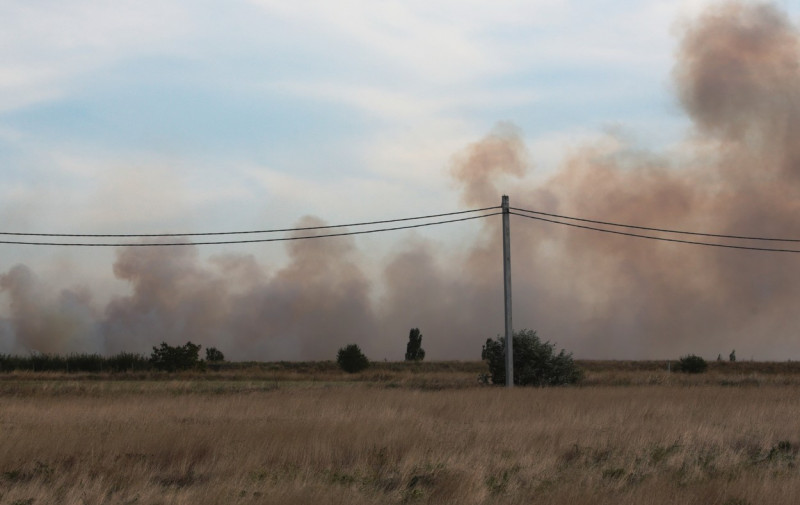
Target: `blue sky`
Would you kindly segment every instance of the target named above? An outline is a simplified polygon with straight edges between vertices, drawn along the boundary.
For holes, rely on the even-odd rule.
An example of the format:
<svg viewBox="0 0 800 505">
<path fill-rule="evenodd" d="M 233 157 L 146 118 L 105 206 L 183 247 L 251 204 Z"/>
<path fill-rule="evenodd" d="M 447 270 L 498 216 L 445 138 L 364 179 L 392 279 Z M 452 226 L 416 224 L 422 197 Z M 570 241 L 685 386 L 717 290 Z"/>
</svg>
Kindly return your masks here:
<svg viewBox="0 0 800 505">
<path fill-rule="evenodd" d="M 446 170 L 454 153 L 486 133 L 498 121 L 511 121 L 523 130 L 535 164 L 552 167 L 565 147 L 618 126 L 646 145 L 662 146 L 678 140 L 686 124 L 669 87 L 676 21 L 698 9 L 697 3 L 526 1 L 496 4 L 489 2 L 276 2 L 266 1 L 202 2 L 105 2 L 92 0 L 56 2 L 5 1 L 0 9 L 0 195 L 5 226 L 34 231 L 162 231 L 187 226 L 192 229 L 248 227 L 270 215 L 270 224 L 287 224 L 306 212 L 336 219 L 359 217 L 358 209 L 337 202 L 355 200 L 383 215 L 402 213 L 410 203 L 424 211 L 454 207 Z M 291 194 L 304 186 L 310 196 Z M 325 191 L 338 197 L 319 199 Z M 286 210 L 273 216 L 276 206 Z"/>
</svg>

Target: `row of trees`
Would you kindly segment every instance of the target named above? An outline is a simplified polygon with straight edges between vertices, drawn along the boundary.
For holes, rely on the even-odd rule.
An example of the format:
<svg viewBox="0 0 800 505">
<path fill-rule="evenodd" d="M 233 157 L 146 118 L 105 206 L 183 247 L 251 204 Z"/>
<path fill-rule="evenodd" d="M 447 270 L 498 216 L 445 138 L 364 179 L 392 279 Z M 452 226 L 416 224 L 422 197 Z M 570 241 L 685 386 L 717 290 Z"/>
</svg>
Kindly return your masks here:
<svg viewBox="0 0 800 505">
<path fill-rule="evenodd" d="M 96 372 L 114 372 L 156 370 L 171 372 L 210 368 L 217 370 L 225 358 L 222 352 L 213 347 L 206 348 L 204 361 L 200 357 L 201 345 L 188 342 L 181 346 L 173 346 L 163 343 L 153 349 L 150 357 L 131 353 L 121 353 L 107 358 L 96 354 L 75 354 L 63 357 L 58 355 L 34 354 L 27 357 L 0 355 L 0 371 L 25 370 L 37 371 Z M 582 379 L 582 371 L 575 363 L 571 354 L 563 350 L 556 352 L 554 344 L 541 341 L 534 330 L 524 329 L 513 333 L 514 385 L 550 386 L 572 384 Z M 500 385 L 505 384 L 505 339 L 499 336 L 494 339 L 488 339 L 482 348 L 481 357 L 488 365 L 489 373 L 482 377 L 485 382 Z M 340 368 L 349 373 L 356 373 L 370 367 L 369 360 L 355 343 L 339 349 L 335 360 Z M 411 328 L 406 348 L 405 361 L 418 362 L 424 360 L 425 352 L 422 346 L 422 334 L 418 328 Z M 704 359 L 695 355 L 680 357 L 675 370 L 690 373 L 700 373 L 705 371 L 708 365 Z M 735 355 L 732 351 L 730 360 L 735 361 Z"/>
<path fill-rule="evenodd" d="M 83 372 L 96 372 L 109 371 L 114 372 L 156 370 L 171 372 L 210 368 L 218 368 L 225 358 L 222 352 L 213 347 L 205 348 L 205 361 L 200 358 L 201 345 L 188 342 L 181 346 L 172 346 L 164 342 L 154 348 L 149 358 L 139 354 L 125 353 L 106 358 L 96 354 L 62 356 L 35 354 L 25 358 L 0 355 L 0 370 L 6 371 L 17 370 Z M 548 342 L 541 342 L 535 332 L 530 330 L 522 330 L 514 334 L 514 384 L 543 386 L 575 383 L 580 377 L 580 370 L 575 366 L 571 355 L 564 352 L 555 353 L 554 346 Z M 505 384 L 505 341 L 500 337 L 494 340 L 488 339 L 482 350 L 482 359 L 487 362 L 489 369 L 488 379 L 495 384 Z M 346 372 L 355 373 L 370 367 L 369 360 L 355 343 L 339 349 L 336 359 L 338 365 Z M 422 346 L 422 334 L 418 328 L 411 328 L 405 354 L 405 361 L 418 362 L 424 360 L 425 352 Z"/>
</svg>

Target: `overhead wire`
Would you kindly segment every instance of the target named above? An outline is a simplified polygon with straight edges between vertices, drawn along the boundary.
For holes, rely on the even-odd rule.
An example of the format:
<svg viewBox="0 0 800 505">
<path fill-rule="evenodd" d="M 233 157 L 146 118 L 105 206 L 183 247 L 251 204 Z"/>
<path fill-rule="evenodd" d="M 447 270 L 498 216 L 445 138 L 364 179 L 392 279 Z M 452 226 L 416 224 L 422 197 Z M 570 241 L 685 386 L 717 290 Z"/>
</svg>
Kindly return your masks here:
<svg viewBox="0 0 800 505">
<path fill-rule="evenodd" d="M 654 240 L 676 243 L 696 245 L 722 248 L 768 252 L 800 253 L 800 250 L 758 247 L 694 241 L 664 237 L 659 237 L 634 233 L 611 230 L 573 223 L 564 222 L 532 215 L 522 214 L 518 212 L 509 212 L 509 214 L 540 221 L 572 227 L 612 234 Z M 715 236 L 710 234 L 708 236 Z"/>
<path fill-rule="evenodd" d="M 634 225 L 555 214 L 515 207 L 509 207 L 509 214 L 544 222 L 617 235 L 676 243 L 733 249 L 772 252 L 800 253 L 800 250 L 705 242 L 620 231 L 563 221 L 566 220 L 599 225 L 663 233 L 726 239 L 781 242 L 800 242 L 800 239 L 731 235 L 680 230 Z M 101 247 L 119 247 L 123 246 L 150 247 L 201 245 L 221 245 L 278 242 L 359 235 L 424 227 L 473 220 L 503 214 L 501 211 L 459 218 L 365 230 L 282 237 L 210 241 L 152 242 L 39 242 L 23 240 L 0 240 L 0 244 L 42 246 Z M 500 205 L 467 210 L 410 217 L 358 222 L 343 224 L 257 230 L 185 233 L 137 234 L 85 234 L 10 232 L 0 232 L 0 236 L 46 237 L 63 238 L 151 238 L 220 236 L 300 232 L 377 225 L 453 216 L 501 209 Z"/>
<path fill-rule="evenodd" d="M 148 238 L 171 237 L 214 236 L 232 235 L 259 234 L 316 230 L 373 225 L 435 218 L 479 212 L 500 208 L 499 206 L 482 208 L 410 217 L 332 225 L 325 225 L 289 228 L 257 230 L 214 232 L 181 233 L 137 234 L 81 234 L 51 233 L 7 232 L 0 231 L 1 236 L 30 236 L 41 237 L 86 238 Z M 1 243 L 20 243 L 18 242 L 0 242 Z"/>
<path fill-rule="evenodd" d="M 45 246 L 99 247 L 121 247 L 125 246 L 140 247 L 151 247 L 205 245 L 219 245 L 257 243 L 278 242 L 359 235 L 424 227 L 479 219 L 501 214 L 500 212 L 429 222 L 367 230 L 322 234 L 285 237 L 238 240 L 193 242 L 134 242 L 112 243 L 84 242 L 69 243 L 63 242 L 37 242 L 0 240 L 0 244 Z M 286 231 L 301 231 L 325 228 L 325 227 L 294 228 Z M 389 222 L 406 221 L 412 219 L 423 219 L 419 218 L 406 218 L 387 221 L 382 222 Z M 462 214 L 469 211 L 441 214 L 446 215 Z M 346 225 L 329 226 L 329 228 L 342 227 Z M 483 210 L 492 210 L 498 207 L 491 207 Z"/>
<path fill-rule="evenodd" d="M 800 242 L 800 239 L 778 238 L 751 236 L 745 236 L 709 233 L 668 229 L 634 225 L 603 221 L 575 217 L 555 214 L 513 207 L 510 207 L 510 210 L 555 218 L 602 225 L 666 233 L 717 238 L 744 240 L 786 242 Z"/>
</svg>

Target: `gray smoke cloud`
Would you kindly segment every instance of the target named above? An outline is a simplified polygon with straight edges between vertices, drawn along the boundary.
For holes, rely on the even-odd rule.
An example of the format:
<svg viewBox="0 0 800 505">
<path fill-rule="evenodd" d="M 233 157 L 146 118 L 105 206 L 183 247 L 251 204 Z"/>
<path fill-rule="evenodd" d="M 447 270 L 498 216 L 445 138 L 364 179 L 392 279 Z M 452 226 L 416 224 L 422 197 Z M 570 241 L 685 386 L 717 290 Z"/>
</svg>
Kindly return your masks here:
<svg viewBox="0 0 800 505">
<path fill-rule="evenodd" d="M 482 342 L 503 330 L 500 217 L 483 220 L 474 239 L 451 250 L 413 235 L 383 262 L 378 277 L 364 273 L 365 254 L 350 237 L 289 242 L 287 265 L 273 271 L 250 255 L 225 255 L 202 260 L 197 248 L 120 248 L 112 271 L 131 286 L 131 293 L 102 305 L 92 300 L 88 289 L 54 291 L 22 264 L 0 275 L 0 290 L 8 300 L 10 315 L 0 323 L 0 344 L 12 350 L 142 352 L 164 340 L 175 345 L 189 340 L 221 349 L 232 359 L 331 359 L 340 346 L 356 341 L 372 359 L 402 359 L 409 327 L 421 327 L 428 359 L 478 359 Z M 594 145 L 576 146 L 554 175 L 544 182 L 529 183 L 532 164 L 520 131 L 504 123 L 454 157 L 450 171 L 466 208 L 498 205 L 502 194 L 510 194 L 512 206 L 639 225 L 745 235 L 800 237 L 800 143 L 796 142 L 800 117 L 800 34 L 779 9 L 767 4 L 729 2 L 715 6 L 684 27 L 674 71 L 675 89 L 694 126 L 679 157 L 647 152 L 620 139 L 616 150 Z M 515 328 L 529 327 L 583 358 L 659 358 L 694 352 L 711 357 L 737 349 L 738 356 L 777 359 L 800 355 L 800 343 L 794 338 L 800 317 L 795 307 L 800 291 L 798 255 L 736 251 L 634 239 L 549 224 L 512 216 L 512 249 Z M 298 226 L 322 224 L 321 220 L 307 216 Z"/>
</svg>

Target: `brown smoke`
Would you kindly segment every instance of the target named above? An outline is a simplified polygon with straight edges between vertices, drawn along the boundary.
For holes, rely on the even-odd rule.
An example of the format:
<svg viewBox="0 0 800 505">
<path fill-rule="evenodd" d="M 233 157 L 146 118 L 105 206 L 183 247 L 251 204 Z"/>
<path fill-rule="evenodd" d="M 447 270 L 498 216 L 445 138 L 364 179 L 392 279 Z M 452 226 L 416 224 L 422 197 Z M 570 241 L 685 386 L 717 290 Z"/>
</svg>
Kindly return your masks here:
<svg viewBox="0 0 800 505">
<path fill-rule="evenodd" d="M 168 248 L 150 248 L 130 247 L 120 249 L 114 268 L 117 277 L 129 281 L 133 287 L 133 295 L 113 300 L 107 305 L 103 327 L 107 352 L 126 350 L 146 351 L 146 346 L 162 341 L 177 345 L 189 340 L 221 349 L 232 359 L 330 359 L 340 347 L 358 338 L 365 349 L 374 350 L 369 338 L 376 333 L 369 297 L 369 284 L 357 265 L 359 254 L 351 238 L 342 237 L 290 242 L 288 246 L 290 263 L 270 276 L 250 255 L 229 255 L 214 257 L 207 263 L 200 261 L 196 247 Z M 304 227 L 325 224 L 315 218 L 305 218 L 297 224 Z"/>
<path fill-rule="evenodd" d="M 96 314 L 91 307 L 91 297 L 87 289 L 63 290 L 56 294 L 48 292 L 47 288 L 27 266 L 17 265 L 4 274 L 0 274 L 0 292 L 6 292 L 9 298 L 12 315 L 0 328 L 0 342 L 6 342 L 7 352 L 55 352 L 59 353 L 78 352 L 90 352 L 96 349 L 98 336 L 95 323 Z"/>
<path fill-rule="evenodd" d="M 362 267 L 366 256 L 351 238 L 329 238 L 288 243 L 289 264 L 272 272 L 250 255 L 225 255 L 202 261 L 196 248 L 121 248 L 113 272 L 132 286 L 131 295 L 111 300 L 101 312 L 83 290 L 51 292 L 25 266 L 16 266 L 0 277 L 0 289 L 10 301 L 11 317 L 0 322 L 0 343 L 15 350 L 141 352 L 162 341 L 177 344 L 189 340 L 221 349 L 232 359 L 331 359 L 339 346 L 356 341 L 372 359 L 402 359 L 409 328 L 421 327 L 428 359 L 477 359 L 484 339 L 502 332 L 502 267 L 500 249 L 500 217 L 484 220 L 475 239 L 447 248 L 412 234 L 402 236 L 398 250 L 384 261 L 381 278 L 369 278 Z M 451 172 L 467 208 L 499 204 L 501 194 L 510 194 L 512 206 L 630 224 L 741 235 L 800 237 L 800 143 L 796 139 L 800 122 L 800 34 L 781 11 L 770 5 L 730 2 L 711 8 L 694 22 L 685 26 L 674 72 L 678 97 L 695 125 L 679 158 L 645 152 L 618 139 L 618 149 L 592 145 L 577 146 L 555 175 L 542 184 L 529 183 L 530 161 L 520 131 L 506 122 L 455 156 Z M 800 257 L 792 254 L 739 251 L 630 238 L 555 225 L 512 216 L 514 327 L 529 327 L 583 358 L 671 358 L 690 352 L 712 357 L 735 348 L 739 356 L 780 359 L 800 355 L 800 343 L 793 338 L 800 318 L 795 307 L 800 295 Z M 795 247 L 791 244 L 748 242 L 743 245 Z M 316 218 L 304 218 L 299 225 L 322 224 Z"/>
<path fill-rule="evenodd" d="M 607 146 L 581 145 L 563 164 L 556 175 L 540 186 L 524 182 L 530 165 L 518 131 L 504 124 L 457 156 L 453 174 L 462 189 L 465 205 L 477 207 L 498 202 L 502 193 L 510 193 L 512 206 L 638 225 L 742 235 L 800 237 L 798 169 L 800 145 L 795 139 L 800 112 L 800 72 L 798 68 L 800 34 L 774 6 L 731 3 L 712 8 L 685 29 L 674 73 L 679 96 L 696 127 L 679 162 L 624 144 L 610 153 Z M 792 343 L 800 284 L 795 255 L 738 251 L 627 238 L 512 217 L 512 253 L 515 327 L 531 327 L 581 356 L 613 358 L 668 357 L 693 352 L 711 357 L 738 348 L 740 356 L 784 358 L 787 352 L 800 353 L 800 345 Z M 427 309 L 419 326 L 436 328 L 436 334 L 451 333 L 446 345 L 458 348 L 458 341 L 477 342 L 480 336 L 502 331 L 499 274 L 499 219 L 485 225 L 484 237 L 450 268 L 436 270 L 432 252 L 422 251 L 399 257 L 389 267 L 396 305 L 410 307 L 413 300 Z M 416 285 L 433 294 L 423 300 L 413 294 Z M 775 243 L 747 242 L 742 245 L 771 246 Z M 449 314 L 446 318 L 425 317 L 428 313 Z"/>
<path fill-rule="evenodd" d="M 516 197 L 551 212 L 640 225 L 742 235 L 800 237 L 800 223 L 796 221 L 800 191 L 797 180 L 799 147 L 795 140 L 800 112 L 799 34 L 776 8 L 766 5 L 729 3 L 711 9 L 695 23 L 686 27 L 675 71 L 680 97 L 696 128 L 692 161 L 680 167 L 661 157 L 624 146 L 612 154 L 587 146 L 571 158 L 547 184 Z M 541 324 L 532 323 L 583 355 L 614 357 L 672 355 L 697 351 L 711 356 L 728 348 L 738 348 L 742 355 L 782 357 L 787 349 L 800 350 L 790 343 L 800 276 L 794 255 L 735 251 L 626 238 L 515 220 L 515 226 L 529 231 L 517 240 L 519 255 L 531 257 L 536 272 L 527 283 L 535 296 L 548 289 L 547 298 L 562 298 L 563 304 L 556 313 L 542 312 Z M 558 251 L 548 260 L 543 260 L 546 247 Z"/>
</svg>

